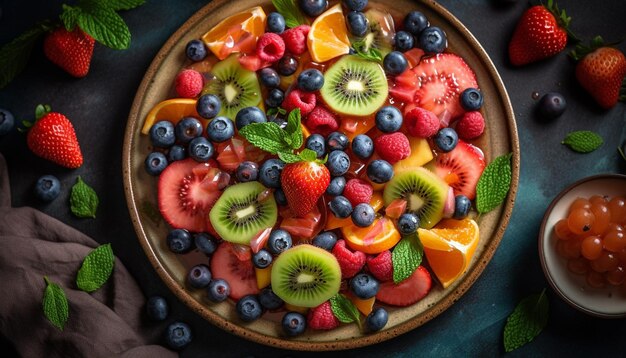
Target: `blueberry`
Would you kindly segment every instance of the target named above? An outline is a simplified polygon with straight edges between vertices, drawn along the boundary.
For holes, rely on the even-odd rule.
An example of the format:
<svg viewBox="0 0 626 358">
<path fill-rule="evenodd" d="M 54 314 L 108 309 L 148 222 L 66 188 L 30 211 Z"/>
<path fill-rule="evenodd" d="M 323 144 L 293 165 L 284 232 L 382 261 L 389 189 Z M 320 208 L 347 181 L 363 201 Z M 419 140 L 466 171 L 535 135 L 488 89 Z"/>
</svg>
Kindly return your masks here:
<svg viewBox="0 0 626 358">
<path fill-rule="evenodd" d="M 481 108 L 483 104 L 483 98 L 482 94 L 479 89 L 473 88 L 466 88 L 461 94 L 460 99 L 461 105 L 465 110 L 469 111 L 473 111 L 477 110 Z"/>
<path fill-rule="evenodd" d="M 171 251 L 178 254 L 182 254 L 187 252 L 191 250 L 192 246 L 192 239 L 191 235 L 187 230 L 183 229 L 172 229 L 168 234 L 166 238 L 167 245 Z"/>
<path fill-rule="evenodd" d="M 257 163 L 250 161 L 244 161 L 239 164 L 236 170 L 235 174 L 236 178 L 239 182 L 243 182 L 256 181 L 258 177 L 259 173 L 259 167 Z"/>
<path fill-rule="evenodd" d="M 388 322 L 388 314 L 386 310 L 382 307 L 378 307 L 373 310 L 366 318 L 366 326 L 368 330 L 373 332 L 381 330 Z"/>
<path fill-rule="evenodd" d="M 420 224 L 419 218 L 416 214 L 412 213 L 404 213 L 399 217 L 397 225 L 399 232 L 403 235 L 409 235 L 416 232 Z"/>
<path fill-rule="evenodd" d="M 544 95 L 540 100 L 538 106 L 538 111 L 541 117 L 547 119 L 553 119 L 557 118 L 563 114 L 566 109 L 567 104 L 565 99 L 560 93 L 554 92 L 549 92 Z"/>
<path fill-rule="evenodd" d="M 149 132 L 150 138 L 152 145 L 156 147 L 167 148 L 173 145 L 176 139 L 174 130 L 174 126 L 171 122 L 166 120 L 162 120 L 157 122 L 151 127 Z"/>
<path fill-rule="evenodd" d="M 274 197 L 278 205 L 283 206 L 287 206 L 288 204 L 284 191 L 280 188 L 276 188 L 274 192 Z"/>
<path fill-rule="evenodd" d="M 211 142 L 207 138 L 203 137 L 197 137 L 192 140 L 189 144 L 188 148 L 189 156 L 198 162 L 206 162 L 213 156 L 214 152 L 214 148 Z"/>
<path fill-rule="evenodd" d="M 352 222 L 357 226 L 362 227 L 366 227 L 370 226 L 373 222 L 375 218 L 375 212 L 372 206 L 368 203 L 361 203 L 356 205 L 353 210 L 351 214 Z"/>
<path fill-rule="evenodd" d="M 316 152 L 318 158 L 319 158 L 325 155 L 326 149 L 325 141 L 324 137 L 320 134 L 312 134 L 307 138 L 306 142 L 305 147 L 312 150 Z"/>
<path fill-rule="evenodd" d="M 269 188 L 279 188 L 281 184 L 280 183 L 280 176 L 285 164 L 282 160 L 273 158 L 265 161 L 261 166 L 259 172 L 259 176 L 258 180 L 264 185 Z"/>
<path fill-rule="evenodd" d="M 331 151 L 339 150 L 342 151 L 347 149 L 350 143 L 349 139 L 344 133 L 340 132 L 333 132 L 328 135 L 326 142 L 328 150 Z"/>
<path fill-rule="evenodd" d="M 15 125 L 15 120 L 13 115 L 9 111 L 2 109 L 0 109 L 0 136 L 3 136 L 7 134 L 11 131 L 12 131 Z"/>
<path fill-rule="evenodd" d="M 268 122 L 265 114 L 262 110 L 257 107 L 247 107 L 242 109 L 236 114 L 235 121 L 236 126 L 238 130 L 240 130 L 247 125 L 251 123 L 259 123 Z"/>
<path fill-rule="evenodd" d="M 349 283 L 350 288 L 353 293 L 359 298 L 364 299 L 368 299 L 374 297 L 378 292 L 380 288 L 379 282 L 372 276 L 366 273 L 360 273 L 352 278 Z"/>
<path fill-rule="evenodd" d="M 350 165 L 350 159 L 348 155 L 344 152 L 339 150 L 335 150 L 330 153 L 328 157 L 328 160 L 326 164 L 330 172 L 331 176 L 341 176 L 348 172 Z"/>
<path fill-rule="evenodd" d="M 149 318 L 153 321 L 162 321 L 166 319 L 168 315 L 169 311 L 169 307 L 166 300 L 160 296 L 152 296 L 147 300 L 146 307 L 146 313 Z"/>
<path fill-rule="evenodd" d="M 220 98 L 213 94 L 206 94 L 199 97 L 196 103 L 196 110 L 200 116 L 206 119 L 211 119 L 217 116 L 221 109 L 221 103 Z"/>
<path fill-rule="evenodd" d="M 215 279 L 210 281 L 207 290 L 207 295 L 209 300 L 213 302 L 221 302 L 227 299 L 230 293 L 230 286 L 226 280 L 222 279 Z"/>
<path fill-rule="evenodd" d="M 292 246 L 292 239 L 290 233 L 282 229 L 274 229 L 270 234 L 267 244 L 266 244 L 269 251 L 273 254 L 277 255 L 288 249 Z"/>
<path fill-rule="evenodd" d="M 355 11 L 361 11 L 367 6 L 368 2 L 368 0 L 343 0 L 343 4 L 350 10 Z"/>
<path fill-rule="evenodd" d="M 160 152 L 151 152 L 146 158 L 144 162 L 145 168 L 149 175 L 157 176 L 168 166 L 168 161 L 164 154 Z"/>
<path fill-rule="evenodd" d="M 433 54 L 442 53 L 446 49 L 447 45 L 447 40 L 446 35 L 444 31 L 438 27 L 434 26 L 430 26 L 423 30 L 419 35 L 418 43 L 420 48 L 427 54 Z"/>
<path fill-rule="evenodd" d="M 181 160 L 186 158 L 186 148 L 180 145 L 173 145 L 169 150 L 167 158 L 169 163 L 176 161 Z"/>
<path fill-rule="evenodd" d="M 316 17 L 324 11 L 328 5 L 328 0 L 298 0 L 300 7 L 304 13 L 308 16 L 312 17 Z"/>
<path fill-rule="evenodd" d="M 324 84 L 324 77 L 322 73 L 317 69 L 311 68 L 303 71 L 298 75 L 297 84 L 299 88 L 305 91 L 312 92 L 320 90 Z"/>
<path fill-rule="evenodd" d="M 234 125 L 230 119 L 226 117 L 221 116 L 215 118 L 211 120 L 207 126 L 207 135 L 209 139 L 213 142 L 220 143 L 226 141 L 230 139 L 234 136 L 235 132 Z"/>
<path fill-rule="evenodd" d="M 263 68 L 259 73 L 259 77 L 261 84 L 265 86 L 265 87 L 272 88 L 278 87 L 280 84 L 280 77 L 276 70 L 270 67 L 266 67 L 268 68 Z"/>
<path fill-rule="evenodd" d="M 383 60 L 383 66 L 386 73 L 390 75 L 398 75 L 402 73 L 406 70 L 408 66 L 408 62 L 402 53 L 398 51 L 393 51 L 387 54 Z"/>
<path fill-rule="evenodd" d="M 257 319 L 261 316 L 262 312 L 262 308 L 260 303 L 255 295 L 246 295 L 239 300 L 236 305 L 236 311 L 239 317 L 242 321 L 249 322 L 253 321 Z"/>
<path fill-rule="evenodd" d="M 347 16 L 347 27 L 351 34 L 357 37 L 363 37 L 367 33 L 368 27 L 368 21 L 363 12 L 357 11 L 351 11 Z"/>
<path fill-rule="evenodd" d="M 455 130 L 449 127 L 446 127 L 439 130 L 435 136 L 434 140 L 436 145 L 440 151 L 446 153 L 451 151 L 457 146 L 458 142 L 458 136 Z"/>
<path fill-rule="evenodd" d="M 176 124 L 175 129 L 175 135 L 177 140 L 185 145 L 195 138 L 201 136 L 203 130 L 203 126 L 197 118 L 191 117 L 185 117 Z"/>
<path fill-rule="evenodd" d="M 415 40 L 412 34 L 406 31 L 401 30 L 397 32 L 394 38 L 395 42 L 395 46 L 396 50 L 404 52 L 409 50 L 413 48 L 415 43 Z"/>
<path fill-rule="evenodd" d="M 252 260 L 255 267 L 262 269 L 267 267 L 271 264 L 273 259 L 272 255 L 269 251 L 264 249 L 260 249 L 258 252 L 253 255 Z"/>
<path fill-rule="evenodd" d="M 185 323 L 179 322 L 174 322 L 169 325 L 166 329 L 165 341 L 168 347 L 175 350 L 180 350 L 190 344 L 192 340 L 192 334 L 190 326 Z"/>
<path fill-rule="evenodd" d="M 194 288 L 206 288 L 211 280 L 211 273 L 208 266 L 203 264 L 199 264 L 191 268 L 188 273 L 187 278 L 190 285 Z"/>
<path fill-rule="evenodd" d="M 367 159 L 373 154 L 374 150 L 374 144 L 371 138 L 364 134 L 359 134 L 353 139 L 352 144 L 352 151 L 354 155 L 361 159 Z"/>
<path fill-rule="evenodd" d="M 296 336 L 301 334 L 305 331 L 306 327 L 306 320 L 305 316 L 300 313 L 296 312 L 288 312 L 283 316 L 282 323 L 283 332 L 289 336 Z"/>
<path fill-rule="evenodd" d="M 467 217 L 470 211 L 471 207 L 471 202 L 467 196 L 461 194 L 455 196 L 455 207 L 453 215 L 453 218 L 459 220 L 463 219 Z"/>
<path fill-rule="evenodd" d="M 409 32 L 415 36 L 418 36 L 423 30 L 429 26 L 429 22 L 425 15 L 418 11 L 411 11 L 405 17 L 403 21 L 404 29 Z"/>
<path fill-rule="evenodd" d="M 186 55 L 189 60 L 196 62 L 201 61 L 206 58 L 207 54 L 207 50 L 203 42 L 199 40 L 195 39 L 188 42 L 186 46 Z"/>
<path fill-rule="evenodd" d="M 337 176 L 337 177 L 332 178 L 326 190 L 326 194 L 333 196 L 337 196 L 342 194 L 344 189 L 346 185 L 346 181 L 345 177 L 341 176 Z"/>
<path fill-rule="evenodd" d="M 394 174 L 393 167 L 387 161 L 380 159 L 376 159 L 369 163 L 366 170 L 368 178 L 375 183 L 379 183 L 379 184 L 388 182 L 392 178 Z"/>
<path fill-rule="evenodd" d="M 330 201 L 328 205 L 330 210 L 334 216 L 340 219 L 346 218 L 350 216 L 353 212 L 353 208 L 350 202 L 346 197 L 340 195 L 335 197 Z"/>
<path fill-rule="evenodd" d="M 59 196 L 61 189 L 61 184 L 58 178 L 52 175 L 45 175 L 40 177 L 37 181 L 35 185 L 35 194 L 38 199 L 44 202 L 51 202 Z"/>
<path fill-rule="evenodd" d="M 283 306 L 284 302 L 281 298 L 276 295 L 270 287 L 265 287 L 259 292 L 258 299 L 262 307 L 268 310 L 275 310 Z"/>
<path fill-rule="evenodd" d="M 331 251 L 335 245 L 338 239 L 337 235 L 331 231 L 322 232 L 315 237 L 312 242 L 313 245 L 324 249 L 328 251 Z"/>
<path fill-rule="evenodd" d="M 289 76 L 296 72 L 298 65 L 298 60 L 293 56 L 289 54 L 286 54 L 278 61 L 277 68 L 278 73 L 283 76 Z"/>
<path fill-rule="evenodd" d="M 271 12 L 266 19 L 266 28 L 267 32 L 273 32 L 271 33 L 281 34 L 285 29 L 286 23 L 284 17 L 280 13 L 276 12 Z"/>
<path fill-rule="evenodd" d="M 217 247 L 216 240 L 211 234 L 205 233 L 198 233 L 194 235 L 194 243 L 197 249 L 206 255 L 211 255 L 215 252 Z"/>
<path fill-rule="evenodd" d="M 392 133 L 398 131 L 401 127 L 403 122 L 403 118 L 402 114 L 399 109 L 392 105 L 383 107 L 376 113 L 375 118 L 375 122 L 377 129 L 384 133 Z"/>
<path fill-rule="evenodd" d="M 267 95 L 265 98 L 265 104 L 269 107 L 271 108 L 280 107 L 284 99 L 284 93 L 281 89 L 277 88 L 272 88 L 274 89 L 269 90 Z"/>
</svg>

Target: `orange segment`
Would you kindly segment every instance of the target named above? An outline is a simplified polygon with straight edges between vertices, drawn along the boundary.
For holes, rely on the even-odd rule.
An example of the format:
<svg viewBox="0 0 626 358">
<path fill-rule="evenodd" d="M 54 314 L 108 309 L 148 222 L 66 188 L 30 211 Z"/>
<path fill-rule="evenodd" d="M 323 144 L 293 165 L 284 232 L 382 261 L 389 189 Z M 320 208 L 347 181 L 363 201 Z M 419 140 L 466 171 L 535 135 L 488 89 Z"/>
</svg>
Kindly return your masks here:
<svg viewBox="0 0 626 358">
<path fill-rule="evenodd" d="M 353 303 L 362 314 L 366 316 L 370 314 L 372 312 L 374 303 L 375 303 L 376 298 L 375 296 L 368 299 L 362 299 L 356 296 L 352 293 L 348 291 L 346 293 L 346 297 Z"/>
<path fill-rule="evenodd" d="M 202 39 L 215 56 L 221 60 L 225 59 L 229 55 L 234 52 L 252 53 L 255 49 L 257 40 L 264 32 L 265 26 L 266 15 L 262 8 L 258 6 L 248 10 L 240 12 L 225 19 L 218 24 L 202 36 Z"/>
<path fill-rule="evenodd" d="M 358 250 L 368 254 L 376 254 L 386 250 L 390 249 L 399 242 L 401 237 L 392 220 L 384 217 L 375 220 L 373 224 L 364 228 L 353 225 L 342 227 L 341 230 L 344 238 L 349 247 L 354 250 Z"/>
<path fill-rule="evenodd" d="M 142 134 L 148 134 L 150 129 L 154 123 L 163 120 L 167 120 L 175 124 L 184 117 L 191 116 L 197 118 L 203 123 L 204 128 L 208 122 L 199 116 L 196 110 L 196 100 L 187 98 L 175 98 L 163 101 L 154 106 L 145 119 L 144 124 L 141 130 Z"/>
<path fill-rule="evenodd" d="M 350 43 L 344 15 L 342 11 L 341 4 L 337 4 L 329 9 L 318 17 L 312 24 L 307 40 L 308 49 L 312 58 L 315 62 L 321 63 L 350 52 Z"/>
<path fill-rule="evenodd" d="M 262 289 L 270 285 L 271 279 L 271 265 L 267 267 L 262 269 L 258 268 L 255 267 L 256 278 L 257 280 L 257 285 L 259 289 Z"/>
</svg>

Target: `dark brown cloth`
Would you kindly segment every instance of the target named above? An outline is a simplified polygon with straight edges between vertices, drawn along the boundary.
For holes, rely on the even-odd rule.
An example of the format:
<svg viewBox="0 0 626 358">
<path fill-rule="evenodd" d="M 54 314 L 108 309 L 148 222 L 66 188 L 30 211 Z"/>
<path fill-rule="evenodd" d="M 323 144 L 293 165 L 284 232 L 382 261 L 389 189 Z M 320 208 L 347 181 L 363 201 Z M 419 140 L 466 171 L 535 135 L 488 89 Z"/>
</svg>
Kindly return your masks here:
<svg viewBox="0 0 626 358">
<path fill-rule="evenodd" d="M 176 357 L 176 354 L 159 345 L 147 345 L 155 336 L 154 327 L 143 325 L 142 312 L 146 300 L 133 278 L 117 258 L 113 272 L 106 285 L 93 293 L 88 293 L 78 290 L 75 283 L 76 274 L 85 256 L 99 244 L 89 237 L 55 219 L 32 208 L 11 208 L 10 190 L 6 162 L 0 153 L 0 288 L 0 333 L 12 342 L 19 353 L 24 357 Z M 42 301 L 45 288 L 44 276 L 63 287 L 69 302 L 69 318 L 63 331 L 56 328 L 43 316 Z"/>
</svg>

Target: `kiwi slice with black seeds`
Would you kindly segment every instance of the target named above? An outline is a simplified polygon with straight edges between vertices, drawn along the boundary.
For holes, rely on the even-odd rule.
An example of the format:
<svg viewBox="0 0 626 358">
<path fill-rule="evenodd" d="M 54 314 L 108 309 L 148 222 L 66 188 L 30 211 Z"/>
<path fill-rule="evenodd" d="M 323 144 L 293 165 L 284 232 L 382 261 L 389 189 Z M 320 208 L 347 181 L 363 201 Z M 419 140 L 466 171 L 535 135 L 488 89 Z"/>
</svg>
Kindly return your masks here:
<svg viewBox="0 0 626 358">
<path fill-rule="evenodd" d="M 362 50 L 366 52 L 373 48 L 378 50 L 381 54 L 383 58 L 390 52 L 392 51 L 394 43 L 395 30 L 393 17 L 387 12 L 383 10 L 372 8 L 365 12 L 364 14 L 368 21 L 368 30 L 366 34 L 362 39 L 365 46 Z"/>
<path fill-rule="evenodd" d="M 343 114 L 355 116 L 366 116 L 376 112 L 388 99 L 388 86 L 385 74 L 381 66 L 377 63 L 354 56 L 344 56 L 330 67 L 324 74 L 324 85 L 320 91 L 322 98 L 329 107 L 336 112 Z"/>
<path fill-rule="evenodd" d="M 341 281 L 341 270 L 336 258 L 330 252 L 315 246 L 307 244 L 301 244 L 293 247 L 280 254 L 274 261 L 271 271 L 271 280 L 273 292 L 288 304 L 303 307 L 315 307 L 326 301 L 339 292 Z"/>
<path fill-rule="evenodd" d="M 251 239 L 261 230 L 275 225 L 277 218 L 277 206 L 273 194 L 265 195 L 261 195 L 266 189 L 262 184 L 257 181 L 253 181 L 229 186 L 223 193 L 212 208 L 209 214 L 210 222 L 217 233 L 223 240 L 239 244 L 249 244 Z"/>
<path fill-rule="evenodd" d="M 403 199 L 407 201 L 407 211 L 415 213 L 420 218 L 420 227 L 430 229 L 442 219 L 444 206 L 448 194 L 449 188 L 447 184 L 441 180 L 438 176 L 423 167 L 418 167 L 414 169 L 398 173 L 386 184 L 383 194 L 385 205 L 389 205 L 394 199 Z"/>
</svg>

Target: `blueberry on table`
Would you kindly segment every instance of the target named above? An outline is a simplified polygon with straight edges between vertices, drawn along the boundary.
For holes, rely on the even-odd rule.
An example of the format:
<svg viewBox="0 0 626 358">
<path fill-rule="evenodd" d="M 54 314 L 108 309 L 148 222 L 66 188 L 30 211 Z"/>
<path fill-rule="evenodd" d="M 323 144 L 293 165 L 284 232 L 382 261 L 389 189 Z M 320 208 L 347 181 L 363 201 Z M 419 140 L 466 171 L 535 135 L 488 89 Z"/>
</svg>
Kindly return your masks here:
<svg viewBox="0 0 626 358">
<path fill-rule="evenodd" d="M 368 4 L 368 0 L 343 0 L 343 4 L 350 10 L 355 11 L 362 11 L 367 5 Z"/>
<path fill-rule="evenodd" d="M 324 77 L 322 73 L 317 69 L 307 69 L 303 71 L 298 75 L 297 84 L 299 88 L 305 91 L 310 92 L 314 92 L 319 90 L 323 87 L 324 83 Z"/>
<path fill-rule="evenodd" d="M 273 158 L 265 161 L 261 166 L 259 173 L 259 181 L 264 185 L 269 188 L 280 188 L 280 179 L 282 171 L 284 168 L 285 164 L 282 160 Z"/>
<path fill-rule="evenodd" d="M 544 95 L 540 100 L 538 106 L 538 111 L 541 117 L 547 119 L 556 119 L 564 113 L 566 109 L 567 103 L 564 97 L 560 93 L 556 92 L 549 92 Z"/>
<path fill-rule="evenodd" d="M 190 269 L 187 277 L 189 284 L 194 288 L 204 288 L 208 286 L 211 280 L 212 276 L 209 267 L 203 264 L 200 264 L 195 266 Z"/>
<path fill-rule="evenodd" d="M 288 249 L 292 247 L 292 239 L 290 233 L 282 229 L 273 229 L 268 239 L 267 246 L 268 250 L 273 254 L 277 255 Z"/>
<path fill-rule="evenodd" d="M 235 123 L 238 130 L 240 130 L 247 125 L 251 123 L 260 123 L 267 122 L 267 118 L 265 114 L 262 110 L 257 107 L 245 107 L 239 111 L 235 117 Z"/>
<path fill-rule="evenodd" d="M 291 336 L 296 336 L 301 334 L 305 331 L 306 327 L 306 318 L 301 313 L 295 312 L 288 312 L 283 316 L 282 323 L 283 330 L 286 335 Z"/>
<path fill-rule="evenodd" d="M 221 103 L 220 98 L 213 94 L 206 94 L 199 97 L 196 103 L 196 110 L 200 116 L 206 119 L 211 119 L 217 116 L 221 109 Z"/>
<path fill-rule="evenodd" d="M 306 140 L 305 147 L 314 151 L 315 151 L 318 158 L 323 157 L 326 152 L 326 146 L 324 137 L 320 134 L 315 133 L 317 134 L 311 134 Z"/>
<path fill-rule="evenodd" d="M 145 168 L 148 173 L 153 176 L 157 176 L 161 174 L 168 164 L 168 161 L 164 154 L 160 152 L 150 152 L 144 162 Z"/>
<path fill-rule="evenodd" d="M 215 150 L 211 142 L 207 138 L 203 137 L 197 137 L 192 140 L 189 144 L 188 148 L 189 156 L 198 162 L 207 162 L 213 155 Z"/>
<path fill-rule="evenodd" d="M 356 205 L 353 210 L 351 214 L 352 222 L 357 226 L 362 227 L 366 227 L 370 226 L 373 222 L 375 218 L 375 212 L 372 206 L 368 203 L 361 203 Z"/>
<path fill-rule="evenodd" d="M 188 59 L 192 61 L 197 62 L 201 61 L 205 59 L 208 53 L 206 48 L 204 42 L 200 40 L 195 39 L 188 42 L 186 46 L 186 50 L 185 52 Z"/>
<path fill-rule="evenodd" d="M 185 117 L 176 124 L 175 129 L 175 135 L 177 140 L 183 144 L 187 144 L 193 139 L 202 135 L 203 129 L 202 125 L 198 119 L 193 117 Z"/>
<path fill-rule="evenodd" d="M 465 110 L 469 111 L 473 111 L 478 110 L 482 107 L 483 103 L 483 98 L 482 94 L 479 89 L 473 88 L 467 88 L 462 92 L 460 97 L 461 105 Z"/>
<path fill-rule="evenodd" d="M 265 104 L 269 107 L 280 107 L 284 99 L 284 93 L 281 89 L 277 88 L 272 88 L 268 93 L 265 99 Z"/>
<path fill-rule="evenodd" d="M 227 299 L 230 294 L 230 286 L 226 280 L 222 279 L 215 279 L 211 280 L 207 288 L 207 295 L 209 300 L 213 302 L 221 302 Z"/>
<path fill-rule="evenodd" d="M 217 248 L 216 239 L 211 234 L 205 233 L 198 233 L 194 235 L 194 243 L 196 248 L 201 252 L 208 256 L 213 254 Z"/>
<path fill-rule="evenodd" d="M 158 321 L 162 321 L 166 319 L 169 313 L 169 307 L 167 301 L 163 297 L 154 295 L 150 297 L 147 301 L 146 306 L 146 313 L 149 319 L 156 322 Z"/>
<path fill-rule="evenodd" d="M 256 181 L 259 175 L 259 167 L 257 163 L 252 161 L 242 161 L 238 166 L 235 173 L 236 178 L 239 182 L 243 182 Z"/>
<path fill-rule="evenodd" d="M 374 297 L 378 292 L 380 288 L 379 282 L 372 276 L 366 273 L 360 273 L 355 276 L 350 280 L 349 285 L 351 290 L 358 298 L 363 299 L 368 299 Z"/>
<path fill-rule="evenodd" d="M 378 307 L 373 310 L 366 318 L 366 326 L 368 330 L 373 332 L 381 330 L 388 322 L 388 314 L 386 310 L 382 307 Z"/>
<path fill-rule="evenodd" d="M 425 15 L 418 11 L 410 11 L 405 17 L 403 21 L 404 29 L 409 32 L 415 36 L 418 36 L 423 30 L 429 26 L 429 22 Z"/>
<path fill-rule="evenodd" d="M 44 202 L 50 202 L 57 198 L 60 194 L 61 188 L 61 184 L 58 178 L 52 175 L 45 175 L 40 177 L 37 181 L 35 185 L 35 194 L 38 199 Z"/>
<path fill-rule="evenodd" d="M 447 47 L 447 38 L 445 32 L 440 28 L 435 26 L 431 26 L 423 30 L 419 35 L 418 44 L 421 49 L 428 54 L 435 54 L 442 53 Z"/>
<path fill-rule="evenodd" d="M 174 145 L 169 149 L 167 158 L 170 163 L 175 161 L 182 160 L 186 158 L 186 148 L 180 145 Z"/>
<path fill-rule="evenodd" d="M 173 252 L 178 254 L 182 254 L 187 252 L 191 250 L 192 246 L 192 239 L 191 235 L 187 230 L 183 229 L 172 229 L 166 237 L 166 242 L 169 249 Z"/>
<path fill-rule="evenodd" d="M 380 159 L 376 159 L 369 163 L 366 170 L 367 175 L 369 179 L 375 183 L 381 184 L 389 181 L 393 177 L 394 173 L 393 168 L 390 163 L 384 160 Z"/>
<path fill-rule="evenodd" d="M 10 112 L 4 109 L 0 109 L 0 136 L 3 136 L 7 134 L 11 131 L 12 131 L 15 126 L 15 122 L 14 117 Z"/>
<path fill-rule="evenodd" d="M 257 319 L 261 316 L 262 312 L 262 307 L 255 295 L 248 295 L 243 297 L 237 302 L 236 307 L 236 311 L 240 319 L 245 322 L 249 322 L 253 321 Z"/>
<path fill-rule="evenodd" d="M 357 11 L 350 11 L 347 16 L 347 25 L 349 32 L 353 35 L 357 37 L 364 37 L 368 30 L 368 21 L 363 12 Z"/>
<path fill-rule="evenodd" d="M 355 156 L 361 159 L 367 159 L 373 154 L 374 150 L 374 144 L 371 138 L 365 134 L 359 134 L 353 139 L 352 144 L 352 151 Z"/>
<path fill-rule="evenodd" d="M 383 62 L 383 67 L 386 73 L 393 76 L 402 74 L 408 67 L 408 61 L 402 53 L 398 51 L 392 51 L 384 57 Z"/>
<path fill-rule="evenodd" d="M 413 213 L 404 213 L 399 217 L 397 225 L 399 232 L 403 235 L 408 235 L 416 232 L 418 227 L 419 227 L 420 223 L 419 219 L 417 215 Z"/>
<path fill-rule="evenodd" d="M 377 129 L 384 133 L 392 133 L 398 131 L 401 127 L 403 122 L 403 118 L 402 114 L 399 109 L 392 105 L 383 107 L 376 113 L 375 118 L 375 122 Z"/>
<path fill-rule="evenodd" d="M 283 76 L 289 76 L 296 72 L 298 66 L 298 62 L 297 58 L 289 54 L 285 54 L 278 62 L 277 67 L 278 73 Z"/>
<path fill-rule="evenodd" d="M 260 69 L 259 74 L 259 79 L 262 85 L 269 88 L 274 88 L 280 86 L 280 77 L 277 71 L 270 67 Z"/>
<path fill-rule="evenodd" d="M 344 133 L 335 131 L 329 134 L 326 140 L 327 147 L 329 151 L 340 150 L 342 151 L 348 148 L 350 142 L 348 137 Z"/>
<path fill-rule="evenodd" d="M 395 48 L 396 50 L 404 52 L 409 50 L 413 48 L 415 43 L 414 35 L 406 31 L 402 30 L 397 32 L 394 38 Z"/>
<path fill-rule="evenodd" d="M 346 185 L 346 181 L 345 177 L 341 176 L 336 177 L 332 178 L 325 192 L 327 194 L 333 196 L 337 196 L 342 194 L 344 189 Z"/>
<path fill-rule="evenodd" d="M 344 151 L 336 150 L 329 153 L 328 160 L 326 164 L 330 172 L 331 176 L 341 176 L 347 173 L 350 167 L 350 158 Z"/>
<path fill-rule="evenodd" d="M 284 305 L 284 301 L 280 297 L 276 295 L 270 287 L 265 287 L 259 292 L 258 299 L 263 308 L 270 310 L 276 310 Z"/>
<path fill-rule="evenodd" d="M 165 340 L 168 347 L 175 350 L 180 350 L 190 344 L 192 340 L 192 334 L 190 326 L 185 323 L 181 322 L 174 322 L 166 328 L 165 336 Z"/>
<path fill-rule="evenodd" d="M 272 255 L 268 250 L 264 249 L 260 249 L 258 252 L 253 255 L 252 260 L 255 267 L 261 269 L 266 268 L 272 263 L 273 259 Z"/>
<path fill-rule="evenodd" d="M 324 249 L 328 251 L 331 251 L 335 245 L 338 239 L 337 235 L 331 231 L 322 232 L 315 237 L 312 242 L 313 245 Z"/>
<path fill-rule="evenodd" d="M 280 13 L 276 12 L 272 12 L 267 16 L 266 23 L 266 31 L 278 34 L 280 34 L 285 31 L 286 23 L 284 17 Z"/>
<path fill-rule="evenodd" d="M 328 0 L 298 0 L 298 3 L 303 12 L 308 16 L 315 17 L 319 15 L 327 8 L 328 4 Z"/>
<path fill-rule="evenodd" d="M 471 207 L 471 202 L 467 196 L 461 194 L 456 196 L 455 197 L 455 206 L 453 216 L 454 219 L 460 220 L 466 218 L 469 214 Z"/>
<path fill-rule="evenodd" d="M 434 140 L 437 147 L 440 151 L 446 153 L 451 151 L 455 148 L 458 143 L 458 135 L 454 129 L 449 127 L 446 127 L 439 130 L 435 136 Z"/>
<path fill-rule="evenodd" d="M 152 145 L 156 147 L 167 148 L 174 145 L 176 138 L 174 129 L 174 125 L 170 121 L 164 120 L 154 123 L 150 129 L 149 134 Z"/>
<path fill-rule="evenodd" d="M 341 219 L 349 217 L 352 213 L 353 209 L 352 205 L 349 200 L 345 197 L 341 195 L 335 197 L 330 201 L 328 205 L 330 210 L 337 218 Z"/>
</svg>

